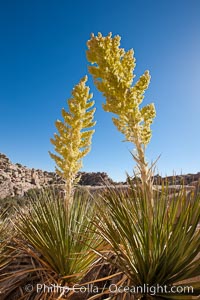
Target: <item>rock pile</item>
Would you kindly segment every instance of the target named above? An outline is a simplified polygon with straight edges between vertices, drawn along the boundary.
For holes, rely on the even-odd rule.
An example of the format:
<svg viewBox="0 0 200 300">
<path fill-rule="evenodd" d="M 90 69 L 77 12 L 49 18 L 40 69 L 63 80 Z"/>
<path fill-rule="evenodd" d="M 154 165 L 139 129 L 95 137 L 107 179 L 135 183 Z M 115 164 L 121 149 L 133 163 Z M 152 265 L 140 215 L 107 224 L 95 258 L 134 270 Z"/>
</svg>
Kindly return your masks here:
<svg viewBox="0 0 200 300">
<path fill-rule="evenodd" d="M 21 165 L 22 164 L 14 164 L 10 161 L 6 155 L 0 153 L 0 198 L 4 198 L 10 196 L 23 196 L 26 191 L 33 188 L 37 188 L 44 187 L 50 184 L 54 184 L 59 183 L 60 179 L 56 174 L 52 172 L 48 172 L 33 168 L 31 169 Z"/>
<path fill-rule="evenodd" d="M 108 173 L 102 172 L 93 172 L 89 173 L 85 172 L 81 172 L 81 178 L 79 182 L 80 185 L 97 186 L 101 186 L 110 185 L 114 184 L 113 180 L 106 174 Z"/>
<path fill-rule="evenodd" d="M 154 176 L 154 183 L 157 184 L 161 184 L 163 183 L 161 182 L 166 183 L 167 181 L 168 185 L 181 185 L 183 184 L 186 185 L 190 185 L 194 186 L 200 183 L 200 172 L 199 172 L 195 174 L 177 175 L 175 176 L 162 177 L 158 175 Z"/>
<path fill-rule="evenodd" d="M 2 199 L 7 197 L 22 196 L 29 190 L 35 188 L 39 188 L 46 187 L 50 185 L 64 185 L 64 180 L 54 172 L 50 172 L 39 170 L 41 169 L 28 168 L 18 163 L 14 165 L 5 154 L 0 154 L 0 198 Z M 107 184 L 111 184 L 114 182 L 110 179 L 106 173 L 102 172 L 93 173 L 80 172 L 79 175 L 81 175 L 81 179 L 79 183 L 81 185 L 97 186 L 97 185 L 101 186 Z"/>
</svg>

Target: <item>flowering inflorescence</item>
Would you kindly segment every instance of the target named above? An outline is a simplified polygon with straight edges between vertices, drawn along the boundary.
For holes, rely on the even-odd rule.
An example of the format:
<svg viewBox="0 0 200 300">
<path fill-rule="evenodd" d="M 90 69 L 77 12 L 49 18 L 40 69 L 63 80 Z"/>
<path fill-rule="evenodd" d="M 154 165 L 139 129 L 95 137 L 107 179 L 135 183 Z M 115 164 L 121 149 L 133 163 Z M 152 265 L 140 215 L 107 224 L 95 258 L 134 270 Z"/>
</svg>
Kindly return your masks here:
<svg viewBox="0 0 200 300">
<path fill-rule="evenodd" d="M 140 108 L 145 92 L 149 85 L 150 79 L 149 71 L 145 72 L 133 86 L 135 63 L 134 53 L 132 49 L 126 52 L 123 48 L 120 48 L 120 36 L 114 36 L 113 38 L 111 33 L 104 38 L 100 32 L 97 36 L 92 35 L 88 42 L 87 59 L 92 65 L 89 70 L 93 77 L 96 85 L 106 99 L 106 103 L 103 106 L 104 110 L 112 113 L 116 115 L 113 119 L 113 123 L 121 133 L 125 135 L 126 140 L 135 144 L 137 153 L 134 157 L 137 163 L 137 168 L 141 176 L 143 186 L 146 186 L 152 201 L 152 174 L 145 159 L 145 147 L 149 143 L 152 134 L 150 126 L 156 114 L 154 104 L 149 104 Z M 87 75 L 75 87 L 72 92 L 72 98 L 68 99 L 69 112 L 62 110 L 62 114 L 64 122 L 58 121 L 55 123 L 59 134 L 55 134 L 55 138 L 51 140 L 58 155 L 50 153 L 51 157 L 55 160 L 57 167 L 56 171 L 66 180 L 66 190 L 69 195 L 76 180 L 76 176 L 82 165 L 82 159 L 90 150 L 91 138 L 94 130 L 88 129 L 95 125 L 93 118 L 95 109 L 91 109 L 95 102 L 89 100 L 93 97 L 89 93 L 89 89 L 85 84 L 87 80 Z"/>
<path fill-rule="evenodd" d="M 140 104 L 142 103 L 146 89 L 148 88 L 150 81 L 150 75 L 148 71 L 145 72 L 133 86 L 135 62 L 134 53 L 132 49 L 126 52 L 124 49 L 120 48 L 120 36 L 114 36 L 113 38 L 111 33 L 104 38 L 100 32 L 97 36 L 91 35 L 91 39 L 87 43 L 88 48 L 87 53 L 87 59 L 92 64 L 89 68 L 89 71 L 92 75 L 96 86 L 106 99 L 106 103 L 103 106 L 104 110 L 112 113 L 118 116 L 112 118 L 114 124 L 121 133 L 124 134 L 126 141 L 130 141 L 136 145 L 137 154 L 133 156 L 137 164 L 136 166 L 137 170 L 141 176 L 142 184 L 142 188 L 148 195 L 149 202 L 153 205 L 152 171 L 145 159 L 145 150 L 146 146 L 150 141 L 152 133 L 150 126 L 156 114 L 155 108 L 153 103 L 140 108 Z"/>
<path fill-rule="evenodd" d="M 72 92 L 72 97 L 68 101 L 69 113 L 63 107 L 62 111 L 62 115 L 64 122 L 57 120 L 55 124 L 58 131 L 55 135 L 51 142 L 53 144 L 58 155 L 51 153 L 50 152 L 50 156 L 55 160 L 57 166 L 56 170 L 59 175 L 63 177 L 66 181 L 66 185 L 67 193 L 70 194 L 72 187 L 77 181 L 77 173 L 82 166 L 82 159 L 90 150 L 91 140 L 94 130 L 89 129 L 94 126 L 95 122 L 93 120 L 95 109 L 96 108 L 92 108 L 94 104 L 94 101 L 90 101 L 93 95 L 89 93 L 89 87 L 86 86 L 87 76 L 85 76 L 74 88 Z"/>
<path fill-rule="evenodd" d="M 132 49 L 126 52 L 124 49 L 120 48 L 120 37 L 115 35 L 112 39 L 112 33 L 105 37 L 103 37 L 99 32 L 98 36 L 94 36 L 93 33 L 87 44 L 88 45 L 87 56 L 88 61 L 95 65 L 89 67 L 89 72 L 93 75 L 94 81 L 98 89 L 102 92 L 106 99 L 106 103 L 103 106 L 104 110 L 118 115 L 118 118 L 113 117 L 113 121 L 118 130 L 124 134 L 127 141 L 135 142 L 138 141 L 144 145 L 148 144 L 151 138 L 151 131 L 150 126 L 156 114 L 154 104 L 150 104 L 140 109 L 139 105 L 142 103 L 145 91 L 148 87 L 150 80 L 150 76 L 148 71 L 145 72 L 133 86 L 135 62 L 134 54 Z"/>
</svg>

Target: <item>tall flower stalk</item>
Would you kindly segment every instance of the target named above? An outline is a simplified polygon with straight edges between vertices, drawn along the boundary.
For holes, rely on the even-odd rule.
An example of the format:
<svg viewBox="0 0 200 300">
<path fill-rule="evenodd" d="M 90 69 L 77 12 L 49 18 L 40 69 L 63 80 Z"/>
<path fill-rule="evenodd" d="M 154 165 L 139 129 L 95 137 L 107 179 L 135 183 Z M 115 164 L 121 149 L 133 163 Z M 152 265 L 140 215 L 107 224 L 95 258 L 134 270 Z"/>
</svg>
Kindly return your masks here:
<svg viewBox="0 0 200 300">
<path fill-rule="evenodd" d="M 72 92 L 72 97 L 68 101 L 69 112 L 62 108 L 62 116 L 64 121 L 57 120 L 55 124 L 59 133 L 55 133 L 54 137 L 51 141 L 55 148 L 56 154 L 49 152 L 51 157 L 55 160 L 57 166 L 56 171 L 61 177 L 65 179 L 65 198 L 66 208 L 71 203 L 73 195 L 73 187 L 78 181 L 77 174 L 82 166 L 82 159 L 90 150 L 91 141 L 94 130 L 90 129 L 96 124 L 93 120 L 95 108 L 92 108 L 95 102 L 91 100 L 92 96 L 89 92 L 89 87 L 86 86 L 87 76 L 84 76 L 74 88 Z"/>
<path fill-rule="evenodd" d="M 126 140 L 131 142 L 136 145 L 137 154 L 133 156 L 137 163 L 137 167 L 141 177 L 143 190 L 148 193 L 149 202 L 153 205 L 152 173 L 145 158 L 145 150 L 147 145 L 150 141 L 152 135 L 150 127 L 156 114 L 154 104 L 150 104 L 140 108 L 140 104 L 142 103 L 146 89 L 147 89 L 150 81 L 150 76 L 148 71 L 145 72 L 133 86 L 135 62 L 134 54 L 132 49 L 126 52 L 124 49 L 120 48 L 120 36 L 114 36 L 113 38 L 111 33 L 104 38 L 100 32 L 97 36 L 91 35 L 91 39 L 87 43 L 88 48 L 87 53 L 87 59 L 93 65 L 89 67 L 89 71 L 92 75 L 97 89 L 102 92 L 104 97 L 106 98 L 106 102 L 103 106 L 104 110 L 112 113 L 118 116 L 112 118 L 114 124 L 121 133 L 125 135 Z"/>
</svg>

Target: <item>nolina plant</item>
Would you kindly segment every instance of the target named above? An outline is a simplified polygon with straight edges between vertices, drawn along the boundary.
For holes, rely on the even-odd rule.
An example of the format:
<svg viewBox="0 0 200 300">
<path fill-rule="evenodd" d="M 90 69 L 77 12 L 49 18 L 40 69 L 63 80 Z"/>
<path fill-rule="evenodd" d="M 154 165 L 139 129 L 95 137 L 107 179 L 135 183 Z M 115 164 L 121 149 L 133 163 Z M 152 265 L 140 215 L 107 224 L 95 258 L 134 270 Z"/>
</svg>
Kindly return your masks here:
<svg viewBox="0 0 200 300">
<path fill-rule="evenodd" d="M 103 106 L 104 110 L 113 113 L 118 117 L 113 117 L 113 122 L 119 131 L 125 135 L 126 140 L 135 144 L 137 153 L 134 157 L 137 163 L 137 167 L 141 176 L 142 186 L 148 194 L 149 201 L 153 207 L 152 173 L 145 158 L 145 150 L 147 145 L 150 141 L 152 133 L 151 132 L 150 126 L 156 114 L 154 104 L 150 104 L 140 108 L 140 105 L 143 100 L 145 91 L 148 87 L 150 80 L 150 76 L 148 71 L 145 72 L 133 86 L 135 59 L 133 55 L 133 50 L 126 51 L 120 47 L 120 36 L 114 36 L 113 39 L 111 33 L 104 38 L 100 32 L 97 36 L 92 35 L 87 44 L 88 48 L 87 53 L 87 57 L 88 61 L 95 65 L 89 67 L 89 71 L 93 76 L 95 84 L 99 91 L 101 91 L 106 99 L 106 103 Z"/>
<path fill-rule="evenodd" d="M 50 152 L 50 156 L 54 159 L 57 165 L 56 171 L 61 177 L 65 179 L 65 193 L 66 208 L 71 201 L 73 196 L 73 188 L 74 184 L 78 182 L 77 173 L 82 166 L 82 159 L 90 150 L 91 139 L 94 132 L 94 130 L 89 129 L 96 124 L 93 120 L 95 109 L 96 108 L 92 108 L 94 104 L 94 101 L 90 101 L 93 95 L 89 93 L 89 87 L 86 86 L 87 76 L 85 76 L 74 88 L 72 92 L 72 97 L 68 101 L 69 113 L 63 107 L 62 114 L 64 121 L 57 120 L 55 124 L 59 134 L 55 134 L 54 139 L 51 139 L 51 143 L 53 144 L 58 155 L 54 154 Z"/>
<path fill-rule="evenodd" d="M 68 111 L 62 110 L 62 114 L 64 121 L 56 121 L 56 125 L 58 132 L 51 141 L 55 147 L 56 154 L 49 153 L 57 165 L 56 172 L 65 179 L 65 197 L 64 201 L 57 191 L 49 189 L 32 193 L 30 197 L 31 208 L 28 207 L 25 211 L 19 211 L 15 228 L 20 238 L 15 238 L 15 244 L 14 248 L 18 255 L 15 259 L 14 266 L 15 273 L 9 274 L 4 274 L 3 282 L 5 299 L 11 299 L 15 293 L 18 293 L 21 285 L 25 282 L 29 284 L 32 280 L 48 285 L 54 284 L 65 286 L 70 286 L 82 280 L 97 258 L 96 253 L 90 249 L 101 247 L 101 238 L 97 236 L 93 225 L 90 220 L 93 219 L 95 212 L 95 203 L 91 203 L 88 194 L 73 190 L 75 183 L 78 182 L 77 173 L 82 166 L 82 159 L 90 150 L 91 139 L 94 131 L 90 129 L 96 124 L 93 120 L 95 109 L 93 106 L 95 101 L 90 101 L 93 95 L 89 93 L 89 87 L 86 87 L 87 75 L 73 88 L 72 96 L 68 101 Z M 48 292 L 42 290 L 38 293 L 35 285 L 29 293 L 20 290 L 21 299 L 62 299 L 63 291 L 52 291 L 49 296 Z M 27 256 L 31 263 L 24 267 L 20 265 L 21 257 Z M 67 297 L 71 298 L 71 292 Z M 0 260 L 0 270 L 1 268 L 1 258 Z"/>
<path fill-rule="evenodd" d="M 156 191 L 153 193 L 152 171 L 145 158 L 145 150 L 151 138 L 151 131 L 150 126 L 156 114 L 154 105 L 150 104 L 140 108 L 145 91 L 148 87 L 150 79 L 149 72 L 145 72 L 133 86 L 135 61 L 132 50 L 125 52 L 120 46 L 120 37 L 110 35 L 103 37 L 99 32 L 98 36 L 92 35 L 88 43 L 87 59 L 94 65 L 89 67 L 89 71 L 92 75 L 97 88 L 101 91 L 106 99 L 106 103 L 103 106 L 104 110 L 114 114 L 118 117 L 113 117 L 113 121 L 118 130 L 125 135 L 126 140 L 135 144 L 137 153 L 134 157 L 137 163 L 142 182 L 137 181 L 135 186 L 129 181 L 130 188 L 128 192 L 121 192 L 116 189 L 111 189 L 102 197 L 103 203 L 97 203 L 98 208 L 94 223 L 100 235 L 109 245 L 109 249 L 115 255 L 115 260 L 110 260 L 104 252 L 100 250 L 99 255 L 110 261 L 123 274 L 118 284 L 122 286 L 142 286 L 147 283 L 149 286 L 166 285 L 169 290 L 171 286 L 177 286 L 180 282 L 191 283 L 195 290 L 186 294 L 177 293 L 173 295 L 169 293 L 159 295 L 159 290 L 154 296 L 147 292 L 143 291 L 133 296 L 124 292 L 123 299 L 182 299 L 197 299 L 199 292 L 199 285 L 196 281 L 196 277 L 200 275 L 198 254 L 200 249 L 198 224 L 200 220 L 200 196 L 192 193 L 189 197 L 184 189 L 180 190 L 177 196 L 175 192 L 170 201 L 167 188 L 163 186 L 160 192 Z M 118 299 L 116 294 L 112 299 Z"/>
</svg>

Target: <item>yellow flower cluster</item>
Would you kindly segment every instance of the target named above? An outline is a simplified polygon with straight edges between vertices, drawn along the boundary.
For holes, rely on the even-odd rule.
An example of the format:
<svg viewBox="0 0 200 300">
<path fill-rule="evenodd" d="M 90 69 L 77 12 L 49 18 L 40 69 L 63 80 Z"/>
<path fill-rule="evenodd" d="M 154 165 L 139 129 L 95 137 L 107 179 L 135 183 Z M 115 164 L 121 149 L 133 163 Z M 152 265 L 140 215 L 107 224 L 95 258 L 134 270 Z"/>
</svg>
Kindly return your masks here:
<svg viewBox="0 0 200 300">
<path fill-rule="evenodd" d="M 51 139 L 51 143 L 55 146 L 55 151 L 60 155 L 56 155 L 50 152 L 50 156 L 55 160 L 57 166 L 56 170 L 66 181 L 70 181 L 70 186 L 75 183 L 76 176 L 78 172 L 82 166 L 82 159 L 90 150 L 91 140 L 94 130 L 86 130 L 92 127 L 96 124 L 93 120 L 95 108 L 91 109 L 94 104 L 94 101 L 90 101 L 92 97 L 92 94 L 89 94 L 89 87 L 86 86 L 87 76 L 85 76 L 74 88 L 72 92 L 72 97 L 68 101 L 69 112 L 65 111 L 65 109 L 62 110 L 62 116 L 65 122 L 56 121 L 56 127 L 59 133 L 54 135 L 54 139 Z"/>
<path fill-rule="evenodd" d="M 140 109 L 139 106 L 143 100 L 145 91 L 148 87 L 150 80 L 149 72 L 147 71 L 141 76 L 134 86 L 133 85 L 135 62 L 134 54 L 132 49 L 126 52 L 120 46 L 120 37 L 115 35 L 112 39 L 112 33 L 105 37 L 104 38 L 100 32 L 97 36 L 92 35 L 87 44 L 88 48 L 87 53 L 87 60 L 94 65 L 89 67 L 89 71 L 93 76 L 96 87 L 102 92 L 106 99 L 106 102 L 103 106 L 104 110 L 118 115 L 118 118 L 113 118 L 113 121 L 118 130 L 124 134 L 127 141 L 142 143 L 144 146 L 148 144 L 151 138 L 151 131 L 150 126 L 156 114 L 154 105 L 150 104 Z"/>
</svg>

